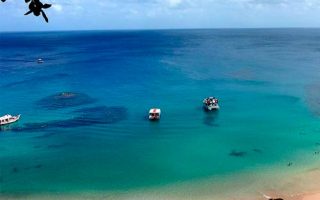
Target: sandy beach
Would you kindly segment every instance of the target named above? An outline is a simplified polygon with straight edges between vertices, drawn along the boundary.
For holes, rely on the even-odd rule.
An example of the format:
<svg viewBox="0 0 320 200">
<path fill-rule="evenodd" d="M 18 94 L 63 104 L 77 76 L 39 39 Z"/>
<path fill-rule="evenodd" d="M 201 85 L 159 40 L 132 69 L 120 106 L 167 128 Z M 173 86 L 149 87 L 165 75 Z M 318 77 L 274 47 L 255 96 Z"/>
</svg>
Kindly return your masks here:
<svg viewBox="0 0 320 200">
<path fill-rule="evenodd" d="M 19 199 L 38 199 L 45 200 L 68 199 L 72 200 L 77 199 L 94 199 L 98 200 L 102 199 L 119 200 L 145 199 L 160 200 L 166 199 L 167 200 L 246 200 L 250 199 L 259 200 L 267 200 L 280 198 L 284 200 L 320 200 L 320 189 L 319 185 L 320 175 L 320 168 L 316 167 L 318 164 L 316 163 L 309 168 L 303 169 L 299 169 L 295 172 L 288 172 L 288 174 L 284 168 L 281 172 L 274 173 L 270 176 L 246 172 L 241 175 L 234 175 L 234 181 L 226 181 L 222 179 L 214 182 L 210 179 L 206 180 L 201 180 L 197 182 L 168 185 L 163 187 L 128 191 L 129 192 L 117 192 L 89 191 L 82 193 L 38 194 L 32 195 L 1 196 L 0 199 L 12 200 Z M 226 176 L 226 180 L 230 180 L 230 178 Z M 270 171 L 277 172 L 273 169 L 270 169 Z"/>
<path fill-rule="evenodd" d="M 319 193 L 311 195 L 308 195 L 303 198 L 303 200 L 319 200 L 320 198 L 320 191 Z"/>
<path fill-rule="evenodd" d="M 269 191 L 264 191 L 267 196 L 265 196 L 265 199 L 269 199 L 267 197 L 277 198 L 281 198 L 285 200 L 320 200 L 320 192 L 319 183 L 318 185 L 320 178 L 320 169 L 317 167 L 313 168 L 310 168 L 302 171 L 292 176 L 287 178 L 287 180 L 283 179 L 279 184 L 274 184 L 274 189 Z"/>
</svg>

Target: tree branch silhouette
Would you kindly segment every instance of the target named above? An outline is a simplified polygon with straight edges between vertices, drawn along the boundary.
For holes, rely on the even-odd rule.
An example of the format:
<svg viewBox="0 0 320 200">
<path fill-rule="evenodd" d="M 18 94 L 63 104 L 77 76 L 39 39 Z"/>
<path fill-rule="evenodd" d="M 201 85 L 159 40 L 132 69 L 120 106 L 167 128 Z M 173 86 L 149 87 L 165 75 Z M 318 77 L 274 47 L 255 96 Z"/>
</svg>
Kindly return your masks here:
<svg viewBox="0 0 320 200">
<path fill-rule="evenodd" d="M 43 10 L 51 7 L 51 4 L 44 4 L 39 0 L 25 0 L 25 3 L 29 3 L 28 7 L 29 9 L 30 10 L 23 15 L 28 15 L 32 13 L 34 14 L 32 15 L 38 16 L 42 15 L 46 22 L 48 23 L 48 18 Z M 4 2 L 7 0 L 2 0 L 0 1 Z"/>
</svg>

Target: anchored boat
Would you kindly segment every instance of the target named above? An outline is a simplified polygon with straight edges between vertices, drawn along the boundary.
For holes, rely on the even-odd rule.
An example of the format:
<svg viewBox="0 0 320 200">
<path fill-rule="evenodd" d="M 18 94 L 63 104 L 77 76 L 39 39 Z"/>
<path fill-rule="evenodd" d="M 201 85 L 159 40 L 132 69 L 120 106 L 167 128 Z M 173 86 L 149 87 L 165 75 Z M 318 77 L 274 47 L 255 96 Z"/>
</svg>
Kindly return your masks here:
<svg viewBox="0 0 320 200">
<path fill-rule="evenodd" d="M 13 123 L 19 120 L 21 115 L 13 116 L 9 115 L 5 115 L 5 116 L 0 117 L 0 126 L 1 126 Z"/>
<path fill-rule="evenodd" d="M 161 115 L 161 110 L 157 108 L 152 108 L 151 110 L 150 108 L 149 115 L 149 120 L 159 120 Z"/>
<path fill-rule="evenodd" d="M 209 110 L 207 111 L 218 110 L 220 108 L 218 102 L 220 101 L 217 98 L 213 97 L 207 97 L 209 98 L 205 98 L 203 101 L 204 109 Z"/>
</svg>

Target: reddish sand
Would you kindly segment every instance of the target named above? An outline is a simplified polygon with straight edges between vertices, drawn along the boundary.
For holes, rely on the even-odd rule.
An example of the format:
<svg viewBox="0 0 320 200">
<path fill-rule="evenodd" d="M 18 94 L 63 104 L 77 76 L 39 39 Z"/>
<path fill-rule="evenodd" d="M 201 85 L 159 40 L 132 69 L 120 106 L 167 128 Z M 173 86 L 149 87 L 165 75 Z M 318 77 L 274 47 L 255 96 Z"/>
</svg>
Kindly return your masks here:
<svg viewBox="0 0 320 200">
<path fill-rule="evenodd" d="M 316 194 L 310 195 L 306 195 L 305 198 L 304 196 L 302 200 L 320 200 L 320 193 Z"/>
</svg>

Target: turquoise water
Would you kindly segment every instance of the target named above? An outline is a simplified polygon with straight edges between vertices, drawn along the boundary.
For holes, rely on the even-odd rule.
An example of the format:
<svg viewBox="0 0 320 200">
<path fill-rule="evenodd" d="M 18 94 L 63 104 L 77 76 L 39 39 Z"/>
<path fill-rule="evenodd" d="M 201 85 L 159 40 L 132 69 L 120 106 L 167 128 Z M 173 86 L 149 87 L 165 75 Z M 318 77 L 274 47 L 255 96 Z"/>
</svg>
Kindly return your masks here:
<svg viewBox="0 0 320 200">
<path fill-rule="evenodd" d="M 21 120 L 15 124 L 1 129 L 0 136 L 0 189 L 1 195 L 69 193 L 117 191 L 122 192 L 193 181 L 239 173 L 246 170 L 258 171 L 265 167 L 277 165 L 286 167 L 288 162 L 307 163 L 311 157 L 301 156 L 301 152 L 309 155 L 320 149 L 320 127 L 319 122 L 320 106 L 319 83 L 320 69 L 320 29 L 233 29 L 225 30 L 130 31 L 108 31 L 27 33 L 0 33 L 0 86 L 1 90 L 0 109 L 1 114 L 22 114 Z M 202 98 L 213 95 L 220 99 L 221 111 L 206 114 L 202 109 Z M 160 122 L 152 123 L 145 118 L 150 107 L 161 107 L 163 116 Z M 61 102 L 52 96 L 63 92 L 72 92 L 77 94 L 75 99 L 68 104 L 56 107 Z M 40 57 L 45 61 L 42 65 L 34 62 Z"/>
</svg>

